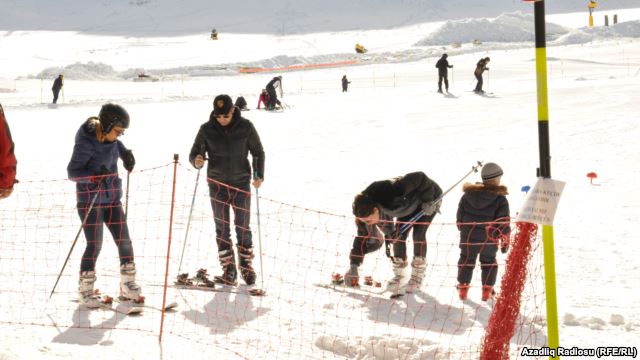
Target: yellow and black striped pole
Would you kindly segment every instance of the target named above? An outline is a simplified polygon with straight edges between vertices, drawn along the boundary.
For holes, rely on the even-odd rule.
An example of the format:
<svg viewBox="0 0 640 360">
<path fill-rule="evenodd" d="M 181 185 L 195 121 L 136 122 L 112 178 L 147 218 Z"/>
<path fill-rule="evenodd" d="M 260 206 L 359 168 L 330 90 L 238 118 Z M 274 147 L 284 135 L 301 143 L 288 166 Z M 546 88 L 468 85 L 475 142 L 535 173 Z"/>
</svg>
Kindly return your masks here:
<svg viewBox="0 0 640 360">
<path fill-rule="evenodd" d="M 544 0 L 534 1 L 534 12 L 536 56 L 537 100 L 539 146 L 540 166 L 538 170 L 538 176 L 545 178 L 551 178 L 550 158 L 549 125 L 547 79 L 547 64 L 545 32 L 545 9 Z M 544 259 L 548 338 L 548 346 L 552 349 L 556 349 L 560 346 L 559 339 L 556 286 L 555 263 L 553 229 L 552 225 L 542 225 L 542 232 Z"/>
</svg>

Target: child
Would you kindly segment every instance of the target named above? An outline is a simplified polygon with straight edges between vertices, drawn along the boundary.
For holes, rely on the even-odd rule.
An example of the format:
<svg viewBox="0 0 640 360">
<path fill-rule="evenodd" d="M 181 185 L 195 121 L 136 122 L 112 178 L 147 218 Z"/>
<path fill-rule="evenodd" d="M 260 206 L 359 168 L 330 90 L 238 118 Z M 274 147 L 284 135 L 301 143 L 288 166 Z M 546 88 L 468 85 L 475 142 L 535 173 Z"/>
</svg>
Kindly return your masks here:
<svg viewBox="0 0 640 360">
<path fill-rule="evenodd" d="M 482 292 L 482 301 L 486 301 L 494 295 L 493 287 L 496 281 L 498 267 L 496 259 L 498 244 L 504 254 L 508 249 L 508 239 L 511 229 L 509 224 L 510 214 L 508 201 L 506 197 L 508 193 L 506 187 L 499 184 L 503 173 L 502 169 L 496 163 L 488 163 L 483 166 L 481 173 L 482 183 L 471 184 L 467 183 L 463 185 L 463 195 L 459 203 L 457 214 L 457 225 L 460 232 L 460 247 L 461 251 L 458 263 L 457 287 L 461 301 L 466 299 L 476 261 L 479 255 L 481 266 Z"/>
</svg>

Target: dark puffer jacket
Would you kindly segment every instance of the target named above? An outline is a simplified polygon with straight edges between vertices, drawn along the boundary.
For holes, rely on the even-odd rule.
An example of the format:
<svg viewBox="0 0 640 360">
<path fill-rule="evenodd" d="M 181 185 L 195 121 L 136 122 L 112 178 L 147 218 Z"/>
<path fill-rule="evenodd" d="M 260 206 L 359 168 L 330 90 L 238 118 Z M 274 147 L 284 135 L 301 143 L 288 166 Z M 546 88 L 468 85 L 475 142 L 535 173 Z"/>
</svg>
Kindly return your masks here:
<svg viewBox="0 0 640 360">
<path fill-rule="evenodd" d="M 416 209 L 424 203 L 432 201 L 438 198 L 442 193 L 440 186 L 435 182 L 429 178 L 422 172 L 414 172 L 393 179 L 373 182 L 362 192 L 376 202 L 381 212 L 381 216 L 385 216 L 398 218 L 412 214 Z"/>
<path fill-rule="evenodd" d="M 99 122 L 97 118 L 91 117 L 77 130 L 72 156 L 67 168 L 69 179 L 76 182 L 77 203 L 90 203 L 98 184 L 90 182 L 90 177 L 105 168 L 111 175 L 106 177 L 96 202 L 98 204 L 115 204 L 121 200 L 122 192 L 122 183 L 118 175 L 117 159 L 124 157 L 127 149 L 121 141 L 99 143 L 96 136 L 96 127 Z"/>
<path fill-rule="evenodd" d="M 509 204 L 506 196 L 508 193 L 507 187 L 500 185 L 489 185 L 481 183 L 472 184 L 468 183 L 463 185 L 464 196 L 462 196 L 458 206 L 457 217 L 458 228 L 461 233 L 461 241 L 483 242 L 488 239 L 496 241 L 502 236 L 510 233 L 511 229 L 509 224 L 510 216 Z M 497 224 L 494 222 L 505 222 L 501 224 Z"/>
<path fill-rule="evenodd" d="M 215 118 L 212 112 L 208 121 L 201 126 L 196 137 L 190 153 L 189 160 L 194 167 L 195 158 L 198 154 L 203 155 L 207 154 L 208 160 L 207 176 L 212 179 L 236 187 L 248 184 L 253 177 L 264 179 L 265 154 L 258 134 L 252 123 L 241 116 L 241 111 L 236 107 L 231 121 L 226 127 L 221 126 Z M 250 152 L 253 160 L 251 165 L 247 157 Z M 252 177 L 252 168 L 255 173 Z"/>
<path fill-rule="evenodd" d="M 414 172 L 393 179 L 373 182 L 362 192 L 375 202 L 380 211 L 380 222 L 376 225 L 369 225 L 356 219 L 357 232 L 350 255 L 351 264 L 360 265 L 368 248 L 373 248 L 372 242 L 377 242 L 376 249 L 380 247 L 385 237 L 389 238 L 394 236 L 395 232 L 394 218 L 399 218 L 413 214 L 423 203 L 430 202 L 438 198 L 443 194 L 439 185 L 422 172 Z"/>
</svg>

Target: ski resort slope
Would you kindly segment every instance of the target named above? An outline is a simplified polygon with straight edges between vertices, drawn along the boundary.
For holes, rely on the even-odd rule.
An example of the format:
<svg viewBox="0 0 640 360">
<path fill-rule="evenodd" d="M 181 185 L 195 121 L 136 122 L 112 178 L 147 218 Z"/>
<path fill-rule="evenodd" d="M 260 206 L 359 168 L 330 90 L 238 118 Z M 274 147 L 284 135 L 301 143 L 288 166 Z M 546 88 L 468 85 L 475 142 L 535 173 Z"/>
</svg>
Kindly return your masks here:
<svg viewBox="0 0 640 360">
<path fill-rule="evenodd" d="M 353 196 L 371 182 L 421 169 L 447 189 L 478 160 L 498 162 L 503 168 L 513 217 L 524 199 L 521 187 L 534 184 L 538 150 L 534 51 L 531 42 L 476 46 L 465 45 L 459 53 L 448 46 L 414 61 L 384 62 L 359 66 L 282 74 L 287 111 L 274 113 L 252 110 L 244 114 L 257 127 L 267 154 L 267 174 L 260 196 L 349 218 Z M 422 294 L 381 309 L 370 302 L 313 287 L 313 282 L 327 280 L 331 271 L 346 271 L 351 239 L 345 238 L 339 253 L 309 260 L 334 267 L 290 277 L 306 269 L 290 268 L 279 277 L 269 275 L 266 284 L 269 296 L 257 299 L 235 294 L 173 293 L 181 308 L 166 319 L 162 345 L 158 344 L 159 313 L 148 309 L 143 316 L 126 318 L 110 312 L 78 313 L 63 291 L 46 304 L 51 285 L 45 282 L 33 293 L 8 275 L 33 272 L 56 275 L 61 265 L 57 260 L 32 265 L 27 259 L 2 263 L 1 299 L 11 302 L 11 312 L 5 310 L 0 339 L 0 359 L 97 358 L 174 359 L 197 358 L 345 358 L 358 354 L 363 358 L 396 358 L 374 349 L 411 342 L 402 309 L 429 309 L 423 320 L 439 324 L 438 332 L 428 330 L 409 359 L 434 358 L 439 354 L 461 353 L 478 345 L 492 307 L 459 302 L 454 294 L 455 275 L 439 284 L 427 284 Z M 635 34 L 603 40 L 593 33 L 588 42 L 558 44 L 547 49 L 552 178 L 566 182 L 554 226 L 561 343 L 564 347 L 635 346 L 640 335 L 640 305 L 635 301 L 640 272 L 635 256 L 640 247 L 635 238 L 640 201 L 635 182 L 639 179 L 640 48 Z M 135 67 L 134 62 L 157 69 L 219 63 L 203 61 L 197 50 L 210 45 L 206 31 L 159 38 L 124 36 L 98 26 L 83 32 L 56 21 L 61 28 L 48 28 L 44 12 L 27 13 L 38 27 L 3 29 L 0 77 L 15 91 L 0 94 L 16 145 L 20 181 L 64 179 L 77 127 L 106 101 L 118 101 L 130 111 L 132 122 L 122 141 L 136 153 L 136 171 L 169 163 L 177 152 L 184 163 L 199 125 L 207 120 L 213 96 L 219 93 L 243 94 L 253 109 L 259 91 L 274 74 L 175 77 L 156 83 L 135 83 L 110 75 L 100 79 L 101 67 L 83 80 L 66 80 L 64 101 L 55 109 L 47 107 L 50 83 L 42 87 L 38 79 L 13 79 L 81 61 L 83 70 L 96 68 L 85 63 L 97 59 L 119 71 Z M 310 55 L 310 43 L 317 48 L 312 55 L 343 53 L 359 38 L 371 39 L 374 50 L 402 52 L 438 29 L 444 18 L 435 23 L 422 23 L 400 28 L 282 36 L 268 32 L 251 34 L 223 34 L 224 64 L 296 54 Z M 140 283 L 151 304 L 159 304 L 157 285 L 163 281 L 164 262 L 152 263 L 155 248 L 136 247 L 135 235 L 150 231 L 136 214 L 146 214 L 147 204 L 133 202 L 131 226 L 136 253 L 141 255 Z M 102 288 L 113 289 L 116 285 L 114 247 L 107 234 L 100 259 Z M 435 63 L 442 50 L 451 53 L 450 96 L 437 95 Z M 491 56 L 490 71 L 484 76 L 488 96 L 473 95 L 473 69 L 479 57 Z M 51 209 L 62 208 L 68 222 L 78 225 L 71 198 L 62 203 L 38 203 L 51 225 L 61 221 Z M 392 270 L 382 251 L 368 256 L 365 270 L 386 279 Z M 454 190 L 446 197 L 436 222 L 453 224 L 460 190 Z M 34 206 L 17 185 L 15 194 L 0 203 L 0 211 Z M 213 227 L 203 185 L 196 210 L 197 225 Z M 50 258 L 64 259 L 75 230 L 63 234 Z M 207 267 L 213 272 L 219 271 L 212 248 L 207 263 L 187 260 L 189 268 Z M 265 226 L 265 252 L 284 251 Z M 574 29 L 575 16 L 552 15 L 555 24 Z M 76 267 L 68 268 L 62 288 L 73 292 Z M 83 18 L 95 12 L 95 8 L 77 7 L 70 18 Z M 346 73 L 352 83 L 348 93 L 340 93 L 340 78 Z M 439 242 L 456 242 L 454 234 L 430 234 Z M 178 187 L 192 189 L 193 176 L 180 178 Z M 139 29 L 128 23 L 133 34 L 150 32 L 150 20 Z M 389 324 L 396 332 L 369 334 L 381 325 Z M 21 228 L 28 247 L 37 231 Z M 165 6 L 151 1 L 138 1 L 140 7 Z M 459 316 L 467 329 L 459 334 L 461 323 L 453 320 L 451 313 Z M 531 325 L 546 333 L 544 319 Z M 429 247 L 429 257 L 448 250 Z M 592 185 L 586 175 L 591 171 L 599 174 Z M 293 260 L 298 254 L 283 252 L 280 257 Z M 225 321 L 210 324 L 208 314 Z M 35 2 L 12 2 L 18 8 Z M 110 22 L 120 18 L 121 12 L 113 12 Z M 21 325 L 30 321 L 48 326 Z M 15 254 L 9 249 L 0 249 L 2 254 Z M 291 11 L 291 19 L 304 10 Z M 53 17 L 63 10 L 50 9 Z M 81 326 L 65 327 L 69 321 Z M 637 8 L 625 14 L 640 14 Z"/>
</svg>

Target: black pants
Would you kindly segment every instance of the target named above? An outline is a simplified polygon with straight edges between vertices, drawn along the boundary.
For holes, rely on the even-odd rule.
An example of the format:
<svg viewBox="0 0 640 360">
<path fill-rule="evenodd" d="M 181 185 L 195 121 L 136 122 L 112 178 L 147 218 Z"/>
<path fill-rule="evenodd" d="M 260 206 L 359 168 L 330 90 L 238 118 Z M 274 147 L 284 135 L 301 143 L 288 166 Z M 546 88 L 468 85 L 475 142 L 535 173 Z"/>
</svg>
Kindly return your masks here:
<svg viewBox="0 0 640 360">
<path fill-rule="evenodd" d="M 445 72 L 445 74 L 439 74 L 438 87 L 439 91 L 442 91 L 442 83 L 444 79 L 445 87 L 446 91 L 448 91 L 449 85 L 448 80 L 448 76 Z"/>
<path fill-rule="evenodd" d="M 465 239 L 461 241 L 460 247 L 461 251 L 458 263 L 458 274 L 457 278 L 458 282 L 467 284 L 471 282 L 472 277 L 476 262 L 479 256 L 481 267 L 481 273 L 482 285 L 495 285 L 498 269 L 496 258 L 497 248 L 497 244 L 489 240 L 482 242 L 477 242 L 473 240 L 468 241 Z"/>
<path fill-rule="evenodd" d="M 393 256 L 405 260 L 407 259 L 407 245 L 406 240 L 408 236 L 409 230 L 412 230 L 414 257 L 426 257 L 427 250 L 426 235 L 427 230 L 435 215 L 435 214 L 429 215 L 431 216 L 424 215 L 418 218 L 414 225 L 410 226 L 404 233 L 394 240 L 393 247 Z M 398 223 L 395 228 L 399 229 L 402 225 L 401 222 L 407 222 L 417 214 L 422 209 L 418 208 L 415 212 L 407 216 L 397 219 Z"/>
<path fill-rule="evenodd" d="M 59 94 L 60 90 L 52 90 L 53 94 L 53 104 L 56 104 L 57 102 L 57 101 Z"/>
<path fill-rule="evenodd" d="M 232 244 L 230 230 L 230 207 L 232 207 L 234 215 L 234 223 L 238 248 L 239 247 L 247 249 L 252 247 L 252 235 L 250 227 L 250 206 L 251 200 L 249 183 L 236 187 L 242 190 L 242 191 L 224 185 L 219 183 L 209 183 L 209 192 L 216 230 L 216 241 L 219 251 L 228 250 L 232 249 Z"/>
<path fill-rule="evenodd" d="M 114 240 L 117 246 L 121 265 L 135 261 L 134 260 L 133 248 L 123 210 L 122 204 L 120 202 L 112 204 L 104 204 L 94 205 L 83 228 L 83 230 L 87 243 L 81 262 L 81 271 L 93 271 L 103 243 L 103 224 L 106 225 Z M 88 204 L 81 203 L 77 205 L 79 217 L 83 221 L 88 209 Z"/>
<path fill-rule="evenodd" d="M 267 109 L 269 110 L 273 110 L 277 103 L 277 105 L 281 105 L 281 102 L 277 99 L 277 95 L 274 87 L 267 87 L 267 92 L 269 96 L 269 101 L 267 105 Z"/>
<path fill-rule="evenodd" d="M 477 80 L 477 84 L 474 91 L 482 91 L 483 81 L 483 79 L 482 74 L 475 74 L 475 76 Z"/>
</svg>

